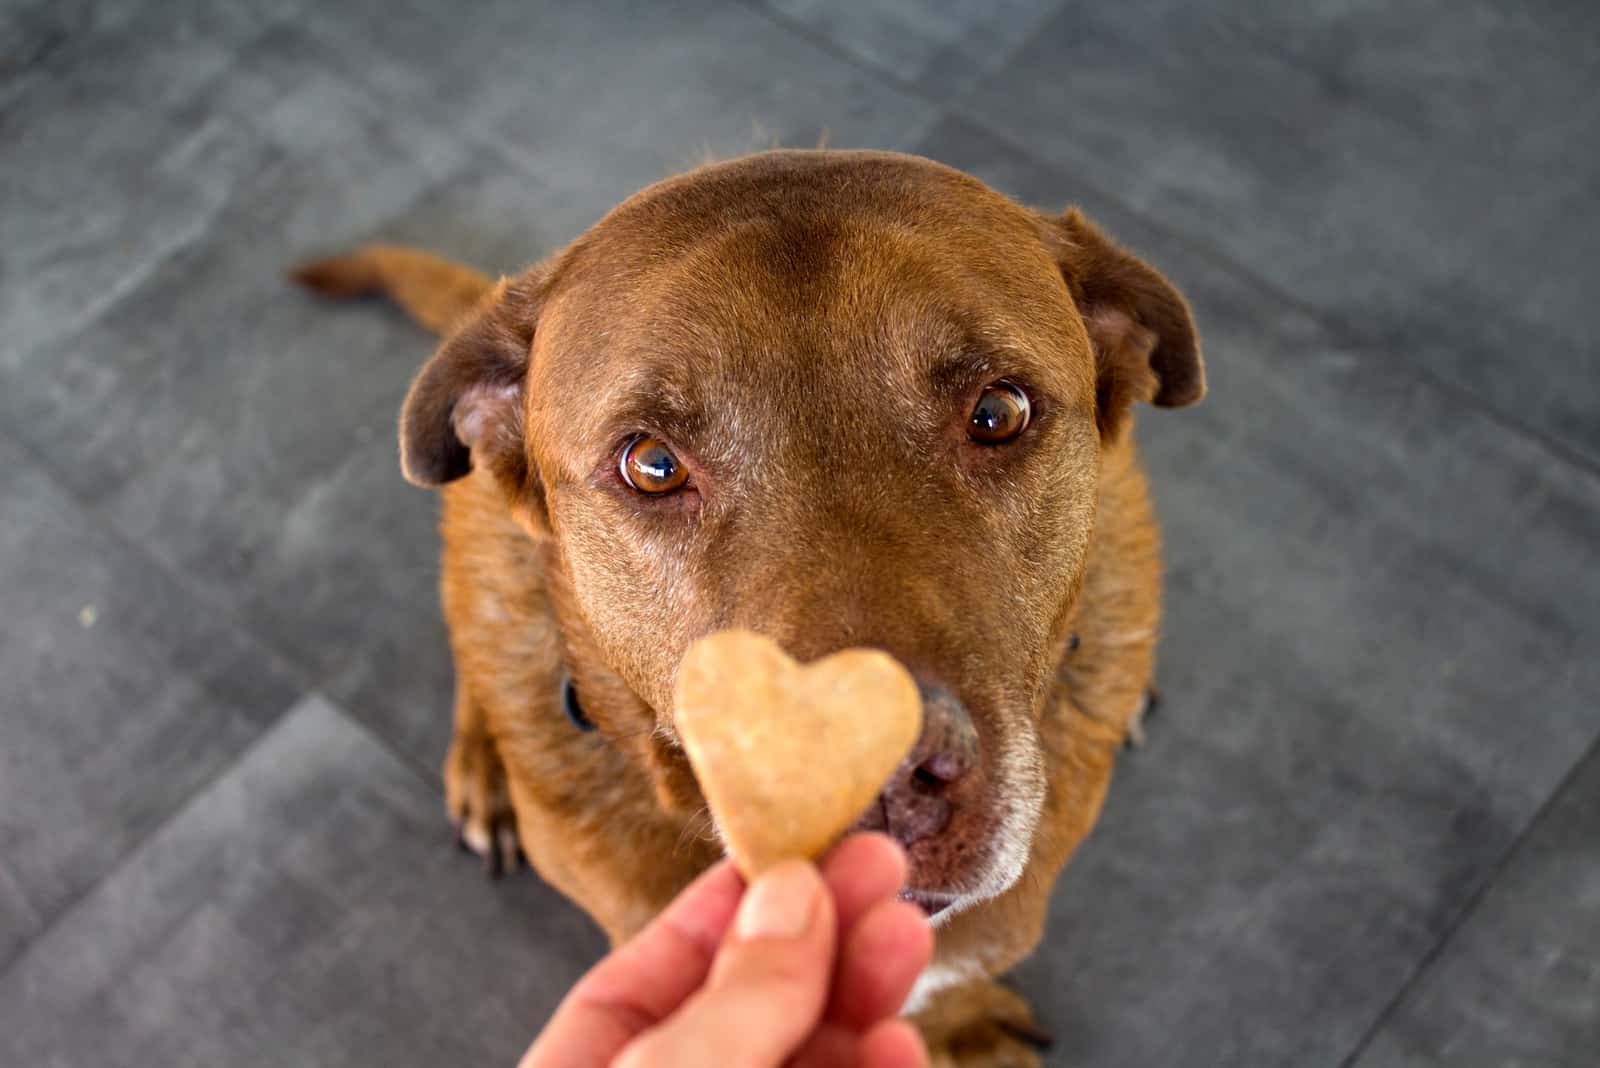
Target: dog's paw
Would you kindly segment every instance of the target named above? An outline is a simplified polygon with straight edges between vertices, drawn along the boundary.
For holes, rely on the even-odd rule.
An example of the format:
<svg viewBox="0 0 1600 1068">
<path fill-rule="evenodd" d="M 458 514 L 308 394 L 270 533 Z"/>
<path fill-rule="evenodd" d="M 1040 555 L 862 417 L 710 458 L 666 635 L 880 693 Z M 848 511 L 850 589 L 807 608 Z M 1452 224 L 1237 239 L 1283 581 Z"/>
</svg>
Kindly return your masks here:
<svg viewBox="0 0 1600 1068">
<path fill-rule="evenodd" d="M 458 735 L 452 741 L 443 770 L 447 809 L 459 848 L 482 858 L 486 873 L 493 879 L 526 865 L 507 786 L 505 770 L 495 743 L 488 734 Z"/>
<path fill-rule="evenodd" d="M 995 981 L 983 981 L 947 991 L 915 1018 L 929 1047 L 931 1068 L 1041 1068 L 1040 1052 L 1050 1046 L 1053 1037 L 1038 1025 L 1025 998 Z"/>
<path fill-rule="evenodd" d="M 942 1048 L 930 1051 L 930 1068 L 1042 1068 L 1041 1050 L 1048 1048 L 1048 1042 L 1042 1042 L 1031 1036 L 1022 1036 L 997 1021 L 979 1022 L 955 1037 L 951 1043 Z"/>
</svg>

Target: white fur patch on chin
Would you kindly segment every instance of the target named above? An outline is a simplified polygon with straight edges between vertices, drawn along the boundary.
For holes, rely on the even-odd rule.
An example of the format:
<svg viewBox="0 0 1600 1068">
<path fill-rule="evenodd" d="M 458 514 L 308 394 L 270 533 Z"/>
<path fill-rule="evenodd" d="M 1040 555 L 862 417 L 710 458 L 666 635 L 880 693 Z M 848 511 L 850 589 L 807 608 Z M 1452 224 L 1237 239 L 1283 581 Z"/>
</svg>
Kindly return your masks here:
<svg viewBox="0 0 1600 1068">
<path fill-rule="evenodd" d="M 998 824 L 993 836 L 994 852 L 983 876 L 975 887 L 947 909 L 944 915 L 951 915 L 975 903 L 1002 894 L 1019 880 L 1028 862 L 1046 791 L 1044 763 L 1037 745 L 1028 746 L 1026 737 L 1013 737 L 997 756 Z"/>
<path fill-rule="evenodd" d="M 920 974 L 901 1009 L 901 1015 L 912 1015 L 924 1009 L 935 994 L 968 980 L 981 977 L 986 973 L 976 961 L 947 963 L 935 961 Z"/>
<path fill-rule="evenodd" d="M 1046 790 L 1043 760 L 1037 747 L 1029 747 L 1023 739 L 1018 739 L 999 753 L 997 760 L 997 780 L 1002 785 L 1003 795 L 998 807 L 998 825 L 993 835 L 993 856 L 974 886 L 957 897 L 929 921 L 931 928 L 938 929 L 971 907 L 1002 894 L 1019 880 L 1028 863 Z M 981 974 L 983 970 L 974 962 L 944 962 L 933 965 L 919 980 L 912 997 L 920 990 L 924 999 L 958 979 Z M 942 974 L 948 981 L 937 980 Z"/>
</svg>

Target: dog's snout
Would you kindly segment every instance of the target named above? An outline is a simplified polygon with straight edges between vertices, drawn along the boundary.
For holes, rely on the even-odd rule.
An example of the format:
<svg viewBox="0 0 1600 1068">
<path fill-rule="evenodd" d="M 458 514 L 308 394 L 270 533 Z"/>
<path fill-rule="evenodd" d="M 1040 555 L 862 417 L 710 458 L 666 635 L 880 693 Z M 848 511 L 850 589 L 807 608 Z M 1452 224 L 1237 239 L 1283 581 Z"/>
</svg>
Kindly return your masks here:
<svg viewBox="0 0 1600 1068">
<path fill-rule="evenodd" d="M 978 742 L 976 730 L 966 706 L 948 689 L 935 683 L 918 682 L 923 704 L 923 725 L 921 735 L 909 759 L 918 773 L 930 782 L 945 785 L 953 784 L 972 770 L 978 759 Z"/>
<path fill-rule="evenodd" d="M 967 709 L 957 697 L 942 686 L 924 682 L 919 684 L 923 701 L 923 726 L 919 740 L 883 789 L 877 803 L 858 826 L 864 829 L 884 831 L 906 846 L 944 831 L 975 779 L 979 761 L 977 734 Z"/>
</svg>

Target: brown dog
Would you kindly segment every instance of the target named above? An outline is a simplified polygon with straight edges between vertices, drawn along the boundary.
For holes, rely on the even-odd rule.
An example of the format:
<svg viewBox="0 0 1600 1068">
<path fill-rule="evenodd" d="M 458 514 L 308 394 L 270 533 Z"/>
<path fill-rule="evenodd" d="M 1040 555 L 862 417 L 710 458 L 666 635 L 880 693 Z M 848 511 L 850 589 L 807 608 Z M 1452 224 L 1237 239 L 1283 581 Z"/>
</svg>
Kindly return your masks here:
<svg viewBox="0 0 1600 1068">
<path fill-rule="evenodd" d="M 687 644 L 714 629 L 740 625 L 772 635 L 802 660 L 857 644 L 884 647 L 916 672 L 926 697 L 926 735 L 865 820 L 908 846 L 915 897 L 938 925 L 937 954 L 911 1004 L 939 1063 L 1033 1064 L 1028 1008 L 992 980 L 1038 943 L 1052 880 L 1096 819 L 1119 744 L 1137 725 L 1150 677 L 1159 616 L 1158 537 L 1129 429 L 1132 402 L 1187 406 L 1205 392 L 1197 336 L 1186 302 L 1156 271 L 1108 241 L 1076 211 L 1053 217 L 1021 207 L 972 178 L 924 159 L 880 152 L 769 152 L 703 168 L 641 191 L 548 261 L 500 283 L 421 253 L 379 246 L 305 267 L 298 279 L 336 296 L 383 290 L 448 340 L 417 377 L 401 413 L 401 463 L 412 482 L 444 488 L 444 601 L 457 668 L 456 735 L 444 769 L 450 811 L 475 849 L 498 858 L 522 848 L 542 875 L 587 910 L 615 941 L 629 936 L 721 852 L 673 728 L 673 673 Z"/>
</svg>

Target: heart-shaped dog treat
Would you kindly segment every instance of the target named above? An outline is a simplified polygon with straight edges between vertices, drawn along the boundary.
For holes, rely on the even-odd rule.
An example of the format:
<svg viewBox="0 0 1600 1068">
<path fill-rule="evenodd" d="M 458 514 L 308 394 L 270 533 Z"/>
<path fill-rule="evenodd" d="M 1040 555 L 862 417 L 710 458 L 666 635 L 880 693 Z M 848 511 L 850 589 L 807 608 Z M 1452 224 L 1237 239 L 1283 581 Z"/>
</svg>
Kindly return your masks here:
<svg viewBox="0 0 1600 1068">
<path fill-rule="evenodd" d="M 917 740 L 922 708 L 918 688 L 908 671 L 884 651 L 849 649 L 804 666 L 794 661 L 772 640 L 745 630 L 726 630 L 699 640 L 687 652 L 677 677 L 675 723 L 698 780 L 737 867 L 749 878 L 785 858 L 818 856 L 859 818 Z"/>
</svg>

